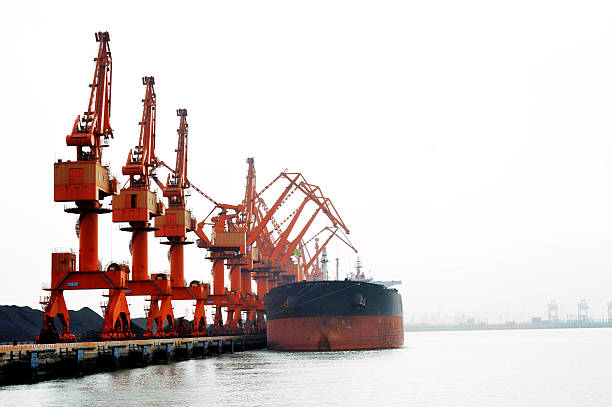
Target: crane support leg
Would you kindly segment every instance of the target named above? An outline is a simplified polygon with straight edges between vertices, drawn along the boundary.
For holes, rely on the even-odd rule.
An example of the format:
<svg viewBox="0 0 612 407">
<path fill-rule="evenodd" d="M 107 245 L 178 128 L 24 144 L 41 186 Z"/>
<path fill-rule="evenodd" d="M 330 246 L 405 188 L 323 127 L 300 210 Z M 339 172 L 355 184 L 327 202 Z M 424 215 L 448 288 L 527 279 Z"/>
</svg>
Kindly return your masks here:
<svg viewBox="0 0 612 407">
<path fill-rule="evenodd" d="M 238 305 L 232 308 L 232 316 L 231 323 L 229 323 L 229 328 L 231 333 L 236 333 L 240 325 L 241 328 L 242 322 L 242 317 L 241 312 L 242 310 L 240 305 Z"/>
<path fill-rule="evenodd" d="M 246 326 L 250 333 L 256 330 L 255 321 L 255 315 L 256 309 L 252 308 L 248 310 L 247 317 Z"/>
<path fill-rule="evenodd" d="M 207 332 L 206 318 L 205 313 L 204 300 L 196 300 L 196 304 L 194 313 L 193 328 L 193 336 L 201 336 L 206 334 Z"/>
<path fill-rule="evenodd" d="M 160 327 L 158 319 L 159 313 L 159 309 L 158 300 L 151 298 L 149 307 L 147 315 L 147 329 L 144 335 L 146 337 L 151 337 L 153 334 L 153 324 L 157 322 L 157 333 L 161 330 L 163 331 L 163 325 Z"/>
<path fill-rule="evenodd" d="M 221 332 L 223 328 L 223 324 L 222 307 L 220 306 L 216 306 L 215 308 L 214 321 L 214 327 L 215 333 Z"/>
<path fill-rule="evenodd" d="M 69 342 L 75 339 L 74 335 L 70 334 L 69 329 L 69 324 L 70 320 L 68 311 L 65 302 L 62 289 L 52 291 L 48 302 L 45 308 L 43 322 L 43 327 L 37 341 L 40 343 L 55 343 L 59 341 Z M 62 326 L 62 335 L 58 334 L 55 325 L 55 318 L 58 318 Z"/>
<path fill-rule="evenodd" d="M 130 339 L 135 337 L 131 330 L 131 320 L 124 289 L 113 289 L 109 291 L 110 296 L 104 317 L 104 328 L 100 339 L 114 340 L 119 339 Z"/>
<path fill-rule="evenodd" d="M 224 333 L 232 333 L 235 325 L 236 316 L 235 313 L 235 307 L 231 307 L 227 309 L 227 318 L 226 323 L 224 329 Z"/>
<path fill-rule="evenodd" d="M 169 337 L 176 336 L 175 322 L 173 312 L 171 297 L 169 296 L 164 296 L 161 300 L 159 311 L 158 326 L 157 336 L 164 337 Z M 165 322 L 168 322 L 168 329 L 169 327 L 167 334 L 164 330 L 164 326 Z"/>
</svg>

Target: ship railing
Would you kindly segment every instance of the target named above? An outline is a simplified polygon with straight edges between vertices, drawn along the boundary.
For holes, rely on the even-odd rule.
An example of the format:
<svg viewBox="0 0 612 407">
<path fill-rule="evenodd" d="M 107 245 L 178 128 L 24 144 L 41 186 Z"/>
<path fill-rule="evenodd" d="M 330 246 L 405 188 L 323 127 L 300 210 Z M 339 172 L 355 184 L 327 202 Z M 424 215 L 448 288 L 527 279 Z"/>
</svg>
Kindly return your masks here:
<svg viewBox="0 0 612 407">
<path fill-rule="evenodd" d="M 52 249 L 52 253 L 67 253 L 76 254 L 74 249 L 65 247 L 55 247 Z"/>
</svg>

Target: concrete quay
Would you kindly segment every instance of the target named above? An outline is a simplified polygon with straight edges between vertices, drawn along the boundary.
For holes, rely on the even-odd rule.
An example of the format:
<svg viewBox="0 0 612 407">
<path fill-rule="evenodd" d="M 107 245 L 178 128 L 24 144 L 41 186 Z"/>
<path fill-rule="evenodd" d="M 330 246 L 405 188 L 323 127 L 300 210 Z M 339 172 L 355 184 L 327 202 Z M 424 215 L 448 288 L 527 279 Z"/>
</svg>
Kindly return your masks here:
<svg viewBox="0 0 612 407">
<path fill-rule="evenodd" d="M 238 352 L 266 347 L 266 334 L 245 335 L 206 337 L 152 339 L 121 341 L 81 342 L 75 343 L 41 344 L 9 345 L 0 346 L 0 386 L 12 384 L 31 383 L 63 377 L 78 377 L 89 374 L 120 369 L 142 367 L 151 364 L 163 364 L 171 362 Z"/>
</svg>

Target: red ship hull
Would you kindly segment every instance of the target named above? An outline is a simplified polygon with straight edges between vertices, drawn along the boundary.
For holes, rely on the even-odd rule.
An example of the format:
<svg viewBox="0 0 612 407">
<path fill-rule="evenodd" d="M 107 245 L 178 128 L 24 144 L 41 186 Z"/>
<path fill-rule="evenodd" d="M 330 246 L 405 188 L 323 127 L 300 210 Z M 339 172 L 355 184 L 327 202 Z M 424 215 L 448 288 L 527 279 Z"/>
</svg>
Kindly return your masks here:
<svg viewBox="0 0 612 407">
<path fill-rule="evenodd" d="M 318 351 L 355 350 L 389 348 L 402 347 L 404 341 L 402 317 L 394 316 L 332 316 L 328 317 L 288 318 L 269 320 L 267 327 L 267 345 L 269 349 L 289 351 L 295 350 Z"/>
</svg>

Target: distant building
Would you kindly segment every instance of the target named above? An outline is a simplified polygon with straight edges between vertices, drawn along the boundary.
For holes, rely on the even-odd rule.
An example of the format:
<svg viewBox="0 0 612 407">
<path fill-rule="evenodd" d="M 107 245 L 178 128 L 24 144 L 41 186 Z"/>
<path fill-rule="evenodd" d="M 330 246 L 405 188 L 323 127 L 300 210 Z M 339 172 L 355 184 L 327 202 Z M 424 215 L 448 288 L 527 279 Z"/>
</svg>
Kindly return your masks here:
<svg viewBox="0 0 612 407">
<path fill-rule="evenodd" d="M 548 320 L 551 321 L 557 321 L 558 319 L 558 307 L 557 303 L 553 299 L 548 305 Z"/>
<path fill-rule="evenodd" d="M 581 322 L 587 322 L 589 319 L 589 308 L 587 302 L 583 298 L 578 305 L 578 320 Z"/>
</svg>

